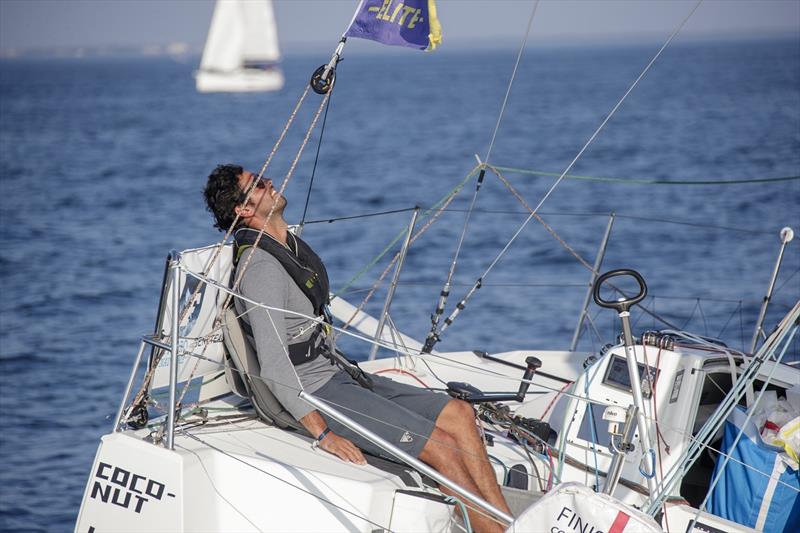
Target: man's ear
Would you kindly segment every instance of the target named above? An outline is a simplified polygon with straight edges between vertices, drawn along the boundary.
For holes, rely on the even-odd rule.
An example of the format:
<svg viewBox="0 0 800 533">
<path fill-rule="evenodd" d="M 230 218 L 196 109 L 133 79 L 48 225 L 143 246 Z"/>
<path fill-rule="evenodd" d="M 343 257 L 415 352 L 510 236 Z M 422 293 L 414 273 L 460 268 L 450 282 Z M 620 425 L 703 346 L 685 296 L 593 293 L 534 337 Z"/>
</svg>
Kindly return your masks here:
<svg viewBox="0 0 800 533">
<path fill-rule="evenodd" d="M 254 211 L 252 206 L 248 205 L 237 205 L 234 209 L 235 214 L 242 218 L 244 218 L 252 216 Z"/>
</svg>

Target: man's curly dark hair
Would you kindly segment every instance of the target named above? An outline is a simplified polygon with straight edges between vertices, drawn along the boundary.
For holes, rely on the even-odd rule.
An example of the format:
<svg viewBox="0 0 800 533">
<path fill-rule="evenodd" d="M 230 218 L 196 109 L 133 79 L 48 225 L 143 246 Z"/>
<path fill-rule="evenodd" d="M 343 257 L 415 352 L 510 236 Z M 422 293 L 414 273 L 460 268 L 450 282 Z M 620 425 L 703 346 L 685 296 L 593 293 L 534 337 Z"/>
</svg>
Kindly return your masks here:
<svg viewBox="0 0 800 533">
<path fill-rule="evenodd" d="M 226 164 L 217 166 L 209 176 L 204 192 L 207 208 L 213 215 L 215 219 L 215 227 L 224 232 L 230 228 L 236 218 L 235 207 L 243 202 L 246 195 L 241 191 L 238 178 L 243 172 L 243 168 L 237 165 Z"/>
</svg>

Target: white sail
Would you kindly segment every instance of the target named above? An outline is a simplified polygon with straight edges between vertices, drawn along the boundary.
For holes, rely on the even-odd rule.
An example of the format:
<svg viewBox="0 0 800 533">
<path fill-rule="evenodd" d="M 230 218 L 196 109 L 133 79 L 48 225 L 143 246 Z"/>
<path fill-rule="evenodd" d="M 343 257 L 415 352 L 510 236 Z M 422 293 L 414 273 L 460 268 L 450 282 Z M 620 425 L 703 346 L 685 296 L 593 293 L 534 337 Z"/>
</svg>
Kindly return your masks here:
<svg viewBox="0 0 800 533">
<path fill-rule="evenodd" d="M 244 25 L 244 39 L 242 51 L 242 56 L 244 61 L 276 62 L 280 59 L 275 18 L 271 3 L 267 1 L 245 1 L 239 3 Z"/>
<path fill-rule="evenodd" d="M 201 62 L 201 70 L 218 71 L 231 71 L 241 66 L 242 48 L 245 27 L 241 15 L 238 0 L 219 0 L 215 6 L 207 40 L 205 45 Z"/>
<path fill-rule="evenodd" d="M 277 64 L 280 58 L 275 17 L 270 0 L 217 0 L 199 70 L 196 75 L 196 83 L 198 91 L 205 92 L 225 91 L 230 92 L 279 90 L 283 85 L 283 75 Z"/>
</svg>

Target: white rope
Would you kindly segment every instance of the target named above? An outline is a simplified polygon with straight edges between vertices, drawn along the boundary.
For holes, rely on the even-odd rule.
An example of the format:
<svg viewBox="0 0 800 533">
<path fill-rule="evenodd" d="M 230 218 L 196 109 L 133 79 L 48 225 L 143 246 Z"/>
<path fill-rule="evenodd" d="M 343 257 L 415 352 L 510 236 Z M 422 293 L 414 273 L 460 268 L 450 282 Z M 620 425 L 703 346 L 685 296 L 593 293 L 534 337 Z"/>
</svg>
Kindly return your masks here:
<svg viewBox="0 0 800 533">
<path fill-rule="evenodd" d="M 469 369 L 478 374 L 487 376 L 511 382 L 517 385 L 523 381 L 546 390 L 559 393 L 579 403 L 587 403 L 604 407 L 617 405 L 607 402 L 598 401 L 591 398 L 520 378 L 516 378 L 484 368 L 473 365 L 457 359 L 451 359 L 441 354 L 435 353 L 429 353 L 423 354 L 409 351 L 398 345 L 384 341 L 377 341 L 373 338 L 365 336 L 333 326 L 332 327 L 338 331 L 363 342 L 370 344 L 377 344 L 382 347 L 413 358 L 418 356 L 424 363 L 426 359 L 435 359 L 437 364 L 448 368 L 461 369 Z M 220 290 L 224 291 L 253 305 L 246 313 L 256 308 L 282 312 L 304 318 L 309 321 L 318 322 L 322 320 L 318 317 L 314 317 L 298 312 L 266 305 L 234 292 L 227 287 L 211 279 L 182 267 L 187 274 L 200 279 Z M 673 426 L 656 421 L 654 417 L 646 416 L 648 420 L 659 425 L 659 427 L 685 438 L 690 442 L 699 440 L 681 427 Z M 298 392 L 299 390 L 287 384 L 253 375 L 252 378 L 270 382 L 276 385 Z M 326 402 L 369 418 L 369 416 L 351 408 L 333 403 Z M 770 478 L 770 474 L 747 465 L 751 470 Z M 710 449 L 724 456 L 729 455 L 706 444 L 702 447 Z M 708 346 L 722 353 L 721 348 L 713 344 Z M 779 483 L 797 490 L 784 482 L 775 480 Z M 381 420 L 373 419 L 384 424 L 393 425 Z M 734 457 L 729 459 L 737 462 Z M 185 355 L 194 355 L 189 352 Z M 565 447 L 564 441 L 561 447 Z"/>
<path fill-rule="evenodd" d="M 484 163 L 489 163 L 495 140 L 501 124 L 510 94 L 523 53 L 526 46 L 534 18 L 539 4 L 539 0 L 535 0 L 527 25 L 526 31 L 518 52 L 515 64 L 512 73 L 502 104 L 501 108 L 490 143 L 488 150 L 484 159 Z"/>
<path fill-rule="evenodd" d="M 699 0 L 689 14 L 674 31 L 616 104 L 569 164 L 539 202 L 526 219 L 479 278 L 481 280 L 486 277 L 507 251 L 528 224 L 535 216 L 540 208 L 550 196 L 602 130 L 622 104 L 666 48 L 672 41 L 699 6 L 703 0 Z M 471 290 L 461 302 L 465 302 L 475 290 Z"/>
<path fill-rule="evenodd" d="M 426 346 L 431 341 L 436 341 L 440 332 L 436 332 L 449 295 L 452 281 L 470 222 L 485 173 L 485 164 L 475 155 L 481 169 L 470 204 L 465 216 L 463 225 L 444 285 L 440 293 L 440 297 L 433 315 L 431 329 L 426 340 Z M 507 88 L 501 108 L 487 153 L 486 160 L 488 162 L 506 107 L 519 65 L 532 25 L 533 20 L 540 0 L 535 0 L 533 8 L 528 23 Z"/>
</svg>

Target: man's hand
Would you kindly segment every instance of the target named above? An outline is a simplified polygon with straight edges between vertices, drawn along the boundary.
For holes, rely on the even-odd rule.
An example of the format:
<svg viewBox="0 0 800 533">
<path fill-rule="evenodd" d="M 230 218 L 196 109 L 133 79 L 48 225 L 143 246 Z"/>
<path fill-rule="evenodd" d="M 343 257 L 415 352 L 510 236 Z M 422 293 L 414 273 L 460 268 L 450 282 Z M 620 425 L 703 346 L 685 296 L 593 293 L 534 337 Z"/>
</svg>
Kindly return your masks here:
<svg viewBox="0 0 800 533">
<path fill-rule="evenodd" d="M 343 437 L 338 436 L 331 432 L 327 434 L 319 444 L 320 448 L 339 457 L 342 460 L 361 465 L 367 464 L 362 452 L 349 440 Z"/>
<path fill-rule="evenodd" d="M 361 465 L 365 465 L 366 461 L 360 450 L 348 439 L 338 436 L 329 431 L 319 443 L 319 447 L 326 451 L 335 455 L 345 461 Z M 311 435 L 319 435 L 327 429 L 327 425 L 318 411 L 315 410 L 310 412 L 299 420 Z"/>
</svg>

